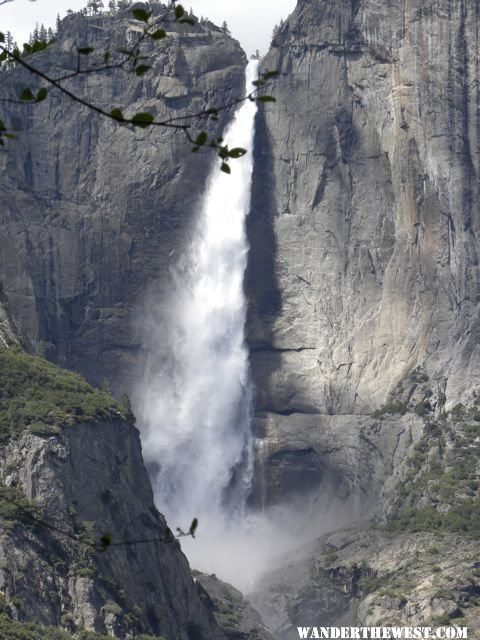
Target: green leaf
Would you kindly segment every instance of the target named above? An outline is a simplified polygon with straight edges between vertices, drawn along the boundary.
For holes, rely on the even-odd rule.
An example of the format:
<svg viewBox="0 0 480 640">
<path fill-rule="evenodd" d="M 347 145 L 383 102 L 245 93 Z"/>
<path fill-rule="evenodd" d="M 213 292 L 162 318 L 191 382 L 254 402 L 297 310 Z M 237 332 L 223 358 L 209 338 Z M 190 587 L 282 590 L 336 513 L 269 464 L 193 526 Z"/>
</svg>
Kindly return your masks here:
<svg viewBox="0 0 480 640">
<path fill-rule="evenodd" d="M 2 134 L 4 138 L 11 139 L 15 139 L 18 137 L 14 134 L 9 133 L 6 133 Z"/>
<path fill-rule="evenodd" d="M 25 89 L 24 89 L 20 96 L 20 100 L 25 101 L 31 101 L 35 100 L 35 97 L 31 90 L 32 89 L 27 88 Z"/>
<path fill-rule="evenodd" d="M 5 131 L 6 129 L 4 122 L 1 119 L 0 121 L 0 131 Z"/>
<path fill-rule="evenodd" d="M 261 95 L 263 96 L 258 96 L 256 99 L 259 101 L 264 103 L 269 102 L 276 102 L 276 100 L 273 96 L 267 95 Z"/>
<path fill-rule="evenodd" d="M 213 107 L 211 107 L 207 109 L 205 113 L 208 115 L 218 115 L 218 109 Z"/>
<path fill-rule="evenodd" d="M 185 15 L 185 11 L 182 5 L 177 5 L 175 9 L 175 15 L 177 21 Z"/>
<path fill-rule="evenodd" d="M 48 95 L 48 91 L 46 87 L 41 87 L 37 93 L 36 100 L 36 102 L 40 102 L 46 99 L 47 95 Z"/>
<path fill-rule="evenodd" d="M 229 157 L 234 158 L 239 158 L 243 156 L 247 153 L 247 150 L 242 148 L 234 148 L 229 151 Z"/>
<path fill-rule="evenodd" d="M 24 43 L 23 46 L 23 52 L 26 54 L 30 54 L 32 51 L 32 46 L 28 43 Z"/>
<path fill-rule="evenodd" d="M 265 83 L 265 81 L 261 79 L 259 79 L 252 82 L 252 85 L 258 87 L 263 86 Z"/>
<path fill-rule="evenodd" d="M 95 51 L 94 47 L 84 47 L 82 48 L 78 48 L 77 50 L 79 54 L 84 55 L 88 55 L 94 52 Z"/>
<path fill-rule="evenodd" d="M 132 10 L 132 14 L 135 19 L 140 21 L 147 22 L 149 19 L 151 15 L 152 14 L 140 8 L 139 8 Z"/>
<path fill-rule="evenodd" d="M 196 537 L 194 535 L 196 530 L 198 526 L 198 519 L 196 518 L 195 517 L 192 521 L 189 531 L 189 533 L 192 537 Z"/>
<path fill-rule="evenodd" d="M 162 29 L 159 29 L 152 33 L 147 34 L 151 37 L 151 38 L 155 40 L 159 40 L 165 38 L 167 35 L 166 31 Z"/>
<path fill-rule="evenodd" d="M 5 36 L 1 31 L 0 34 L 0 42 L 3 42 L 1 43 L 5 42 Z"/>
<path fill-rule="evenodd" d="M 274 78 L 279 76 L 279 71 L 277 70 L 270 70 L 272 71 L 268 71 L 263 74 L 263 78 L 266 80 Z"/>
<path fill-rule="evenodd" d="M 228 164 L 224 162 L 223 162 L 220 167 L 221 171 L 226 172 L 224 173 L 230 174 L 231 172 L 231 170 Z"/>
<path fill-rule="evenodd" d="M 112 542 L 112 536 L 110 533 L 106 532 L 101 536 L 100 541 L 101 548 L 103 551 L 107 549 L 110 545 Z"/>
<path fill-rule="evenodd" d="M 121 122 L 124 121 L 124 117 L 122 112 L 120 109 L 116 108 L 110 112 L 110 116 L 115 119 Z"/>
<path fill-rule="evenodd" d="M 140 112 L 133 117 L 131 121 L 133 123 L 141 128 L 147 128 L 154 120 L 154 116 L 147 112 Z"/>
<path fill-rule="evenodd" d="M 111 55 L 109 51 L 106 51 L 104 54 L 104 63 L 107 65 L 110 59 Z"/>
<path fill-rule="evenodd" d="M 208 137 L 208 134 L 204 131 L 203 131 L 197 136 L 196 143 L 199 147 L 200 146 L 204 145 L 207 141 Z"/>
<path fill-rule="evenodd" d="M 200 147 L 199 146 L 195 146 L 192 148 L 192 152 L 195 153 L 199 151 L 200 149 Z"/>
<path fill-rule="evenodd" d="M 0 55 L 0 62 L 2 62 L 6 60 L 8 56 L 8 55 L 7 51 L 3 51 Z"/>
<path fill-rule="evenodd" d="M 196 23 L 194 19 L 190 18 L 184 18 L 180 20 L 180 24 L 188 24 L 192 26 L 194 26 Z"/>
<path fill-rule="evenodd" d="M 148 70 L 152 68 L 151 65 L 140 65 L 135 68 L 135 72 L 137 76 L 143 76 Z"/>
</svg>

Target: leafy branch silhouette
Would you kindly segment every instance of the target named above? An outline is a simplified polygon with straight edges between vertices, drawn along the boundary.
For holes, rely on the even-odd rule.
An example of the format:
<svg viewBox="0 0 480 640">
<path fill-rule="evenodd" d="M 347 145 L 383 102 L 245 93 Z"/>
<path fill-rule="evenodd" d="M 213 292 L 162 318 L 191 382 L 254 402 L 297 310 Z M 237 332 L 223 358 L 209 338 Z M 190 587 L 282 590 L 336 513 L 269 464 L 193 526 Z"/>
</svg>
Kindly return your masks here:
<svg viewBox="0 0 480 640">
<path fill-rule="evenodd" d="M 167 526 L 165 536 L 151 538 L 123 540 L 115 540 L 113 534 L 109 532 L 105 532 L 100 535 L 97 540 L 92 542 L 72 532 L 57 526 L 46 520 L 38 515 L 39 509 L 34 505 L 27 507 L 10 496 L 4 494 L 0 488 L 0 499 L 14 507 L 28 522 L 37 525 L 69 539 L 79 544 L 92 549 L 98 552 L 103 552 L 112 547 L 128 546 L 142 544 L 161 543 L 170 544 L 183 537 L 190 537 L 195 538 L 195 534 L 198 527 L 198 519 L 194 517 L 189 528 L 186 532 L 177 526 L 177 533 L 173 534 L 172 530 Z"/>
<path fill-rule="evenodd" d="M 275 102 L 275 97 L 259 91 L 278 75 L 278 71 L 266 71 L 254 83 L 254 89 L 242 97 L 236 98 L 221 105 L 208 107 L 191 114 L 160 119 L 156 120 L 154 115 L 148 111 L 140 111 L 131 116 L 126 116 L 121 108 L 105 109 L 63 84 L 75 77 L 121 70 L 133 73 L 140 77 L 147 73 L 152 67 L 144 62 L 149 57 L 142 55 L 141 46 L 146 40 L 160 41 L 168 37 L 168 31 L 159 27 L 169 24 L 181 24 L 196 25 L 195 19 L 187 15 L 183 6 L 171 0 L 166 9 L 160 16 L 154 16 L 153 11 L 137 8 L 132 9 L 132 16 L 142 26 L 142 32 L 131 47 L 117 51 L 122 56 L 116 61 L 112 61 L 111 51 L 103 51 L 101 63 L 88 64 L 83 68 L 83 61 L 88 60 L 96 52 L 94 47 L 86 47 L 76 48 L 77 57 L 75 69 L 56 77 L 39 68 L 30 59 L 31 55 L 44 51 L 56 41 L 37 40 L 30 44 L 24 44 L 22 53 L 17 47 L 11 50 L 6 46 L 4 34 L 0 32 L 0 62 L 9 61 L 15 66 L 21 67 L 40 79 L 44 83 L 37 89 L 26 87 L 18 98 L 0 98 L 0 101 L 21 104 L 37 104 L 44 101 L 52 89 L 56 89 L 73 101 L 89 109 L 102 117 L 124 126 L 143 129 L 159 127 L 181 132 L 193 146 L 192 151 L 197 152 L 203 148 L 213 149 L 221 160 L 221 170 L 230 174 L 229 160 L 244 156 L 247 150 L 239 147 L 229 148 L 221 136 L 212 135 L 203 129 L 198 133 L 193 132 L 199 120 L 217 120 L 220 113 L 229 110 L 247 100 L 262 102 Z M 15 131 L 9 130 L 0 118 L 0 145 L 4 145 L 4 139 L 11 139 L 16 137 Z M 13 0 L 3 0 L 0 4 Z"/>
</svg>

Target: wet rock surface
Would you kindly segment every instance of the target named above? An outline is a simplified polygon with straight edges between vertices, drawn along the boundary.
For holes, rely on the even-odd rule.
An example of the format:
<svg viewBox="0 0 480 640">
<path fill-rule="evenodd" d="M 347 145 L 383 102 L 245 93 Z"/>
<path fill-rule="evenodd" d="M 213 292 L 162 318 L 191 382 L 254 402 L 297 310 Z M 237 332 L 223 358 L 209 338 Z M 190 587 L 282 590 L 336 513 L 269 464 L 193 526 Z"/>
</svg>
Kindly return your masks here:
<svg viewBox="0 0 480 640">
<path fill-rule="evenodd" d="M 468 627 L 468 637 L 477 638 L 480 618 L 480 573 L 478 563 L 479 542 L 462 536 L 442 535 L 425 533 L 407 534 L 393 534 L 372 529 L 364 530 L 360 528 L 327 535 L 282 559 L 280 568 L 265 575 L 254 593 L 249 596 L 254 602 L 276 637 L 287 640 L 298 636 L 296 626 L 457 626 Z"/>
</svg>

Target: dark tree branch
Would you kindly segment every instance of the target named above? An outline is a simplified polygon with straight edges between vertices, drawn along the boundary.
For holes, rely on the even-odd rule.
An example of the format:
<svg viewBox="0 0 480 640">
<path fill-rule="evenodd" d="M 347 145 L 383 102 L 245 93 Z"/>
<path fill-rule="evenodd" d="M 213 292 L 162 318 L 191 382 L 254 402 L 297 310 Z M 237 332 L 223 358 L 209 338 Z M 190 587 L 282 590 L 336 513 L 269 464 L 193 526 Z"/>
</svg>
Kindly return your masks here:
<svg viewBox="0 0 480 640">
<path fill-rule="evenodd" d="M 110 547 L 129 546 L 139 544 L 164 543 L 171 543 L 181 537 L 195 537 L 195 533 L 198 523 L 196 517 L 192 522 L 189 532 L 184 532 L 179 528 L 176 537 L 171 530 L 167 526 L 165 536 L 145 539 L 137 539 L 114 541 L 112 536 L 109 532 L 104 534 L 95 542 L 91 542 L 82 538 L 78 535 L 58 527 L 36 515 L 33 510 L 30 510 L 15 500 L 0 493 L 0 499 L 14 506 L 28 520 L 33 524 L 40 526 L 49 530 L 56 534 L 67 538 L 81 545 L 91 548 L 96 551 L 105 551 Z"/>
<path fill-rule="evenodd" d="M 150 68 L 146 65 L 137 66 L 140 59 L 140 46 L 147 37 L 155 38 L 158 31 L 154 31 L 156 26 L 167 22 L 190 21 L 184 15 L 183 7 L 176 5 L 175 0 L 171 0 L 166 10 L 162 15 L 150 22 L 152 15 L 144 12 L 144 16 L 134 16 L 141 21 L 148 23 L 132 48 L 122 52 L 126 54 L 124 58 L 113 64 L 108 63 L 109 52 L 104 54 L 105 64 L 81 69 L 81 57 L 94 51 L 90 48 L 77 50 L 77 69 L 56 78 L 49 75 L 26 60 L 18 50 L 10 51 L 0 43 L 0 53 L 43 80 L 75 102 L 87 108 L 101 116 L 117 123 L 139 128 L 160 127 L 182 132 L 194 146 L 193 150 L 198 151 L 202 146 L 215 149 L 222 161 L 222 169 L 229 172 L 229 168 L 225 164 L 230 158 L 239 157 L 246 151 L 237 149 L 232 154 L 221 138 L 210 138 L 203 130 L 195 139 L 190 132 L 194 121 L 205 118 L 217 118 L 219 113 L 232 108 L 247 100 L 275 100 L 269 96 L 258 96 L 259 87 L 264 85 L 266 80 L 273 77 L 274 73 L 264 74 L 263 79 L 257 82 L 255 90 L 249 93 L 244 97 L 235 99 L 218 107 L 210 107 L 194 113 L 157 120 L 150 113 L 144 112 L 129 118 L 125 117 L 120 109 L 106 110 L 64 86 L 62 82 L 72 79 L 77 76 L 102 73 L 114 70 L 125 70 L 128 63 L 132 62 L 132 71 L 141 75 Z M 42 88 L 36 98 L 29 89 L 19 101 L 32 105 L 43 100 L 47 95 L 46 88 Z M 29 47 L 31 53 L 45 49 L 50 43 L 38 42 Z M 3 127 L 0 131 L 0 145 L 3 137 L 8 137 L 5 127 L 0 121 Z M 175 20 L 169 20 L 171 10 L 175 10 Z M 0 101 L 18 103 L 14 100 L 5 98 Z M 163 31 L 157 39 L 162 39 L 167 35 Z M 0 0 L 0 5 L 4 3 L 13 0 Z M 178 8 L 183 12 L 178 15 Z"/>
</svg>

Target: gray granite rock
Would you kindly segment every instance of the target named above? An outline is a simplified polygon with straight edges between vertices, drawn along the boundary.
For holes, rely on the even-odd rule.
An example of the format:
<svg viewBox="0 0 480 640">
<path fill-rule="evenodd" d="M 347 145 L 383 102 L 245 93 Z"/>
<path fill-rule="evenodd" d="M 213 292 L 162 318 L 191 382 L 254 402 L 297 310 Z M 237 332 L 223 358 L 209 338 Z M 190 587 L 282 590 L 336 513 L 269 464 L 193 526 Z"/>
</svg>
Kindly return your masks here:
<svg viewBox="0 0 480 640">
<path fill-rule="evenodd" d="M 161 636 L 167 640 L 199 638 L 223 640 L 224 636 L 217 626 L 211 613 L 201 600 L 178 541 L 169 540 L 165 520 L 154 506 L 152 491 L 142 459 L 138 431 L 126 422 L 81 423 L 65 428 L 57 435 L 35 435 L 27 432 L 18 440 L 11 440 L 2 450 L 0 458 L 0 476 L 3 484 L 15 488 L 40 509 L 36 517 L 46 524 L 33 522 L 25 513 L 18 512 L 17 521 L 3 529 L 0 539 L 0 588 L 15 618 L 72 629 L 76 626 L 124 639 L 132 638 L 142 632 Z M 111 546 L 104 551 L 92 548 L 107 531 L 111 536 Z"/>
<path fill-rule="evenodd" d="M 13 322 L 10 311 L 8 301 L 0 286 L 0 348 L 9 348 L 13 346 L 20 346 L 20 339 L 16 328 Z"/>
<path fill-rule="evenodd" d="M 7 125 L 19 129 L 18 139 L 7 145 L 1 155 L 0 207 L 0 277 L 19 328 L 36 349 L 41 340 L 54 361 L 83 373 L 89 380 L 100 385 L 106 377 L 115 391 L 126 390 L 131 383 L 142 342 L 139 319 L 143 318 L 143 303 L 150 285 L 162 291 L 173 254 L 184 244 L 208 172 L 215 161 L 214 153 L 190 154 L 191 145 L 181 132 L 166 129 L 132 130 L 113 123 L 54 91 L 43 104 L 10 107 L 2 104 L 2 117 Z M 169 27 L 168 38 L 154 42 L 147 39 L 142 50 L 152 67 L 143 77 L 125 71 L 79 76 L 65 86 L 104 109 L 124 108 L 127 116 L 147 109 L 160 118 L 180 117 L 213 105 L 220 106 L 243 94 L 246 58 L 238 42 L 210 23 Z M 55 46 L 35 57 L 34 62 L 56 77 L 77 66 L 75 46 L 93 45 L 98 53 L 90 54 L 90 61 L 134 43 L 142 29 L 127 10 L 116 17 L 69 15 L 62 21 Z M 17 69 L 11 73 L 2 73 L 2 95 L 18 96 L 25 86 L 37 87 L 38 80 Z M 228 111 L 221 113 L 218 121 L 198 120 L 196 129 L 219 133 L 232 114 Z"/>
<path fill-rule="evenodd" d="M 231 585 L 217 578 L 215 574 L 205 574 L 194 570 L 193 574 L 201 597 L 207 607 L 212 611 L 219 626 L 224 632 L 228 640 L 274 640 L 274 637 L 264 624 L 260 615 L 243 594 Z"/>
<path fill-rule="evenodd" d="M 420 2 L 302 0 L 274 39 L 261 67 L 281 71 L 272 91 L 278 101 L 259 112 L 252 212 L 249 226 L 252 251 L 246 289 L 250 299 L 249 334 L 259 410 L 281 413 L 290 412 L 349 414 L 369 412 L 384 405 L 394 389 L 416 366 L 423 366 L 434 387 L 445 388 L 448 404 L 467 398 L 480 379 L 478 352 L 479 291 L 478 287 L 479 181 L 478 4 L 473 0 L 456 3 L 445 0 Z"/>
<path fill-rule="evenodd" d="M 297 414 L 282 416 L 270 413 L 263 414 L 255 420 L 256 433 L 262 445 L 256 447 L 259 469 L 254 483 L 252 500 L 265 506 L 289 503 L 293 505 L 308 498 L 309 507 L 304 509 L 304 529 L 327 519 L 331 522 L 328 528 L 332 529 L 337 521 L 341 523 L 367 518 L 378 512 L 385 483 L 394 475 L 423 434 L 423 420 L 414 414 L 381 416 L 377 418 L 366 416 L 346 415 L 340 416 Z M 297 519 L 303 516 L 296 514 Z"/>
<path fill-rule="evenodd" d="M 343 531 L 325 536 L 281 559 L 277 569 L 265 575 L 250 596 L 277 638 L 288 640 L 297 634 L 296 627 L 365 626 L 459 626 L 468 628 L 468 636 L 477 639 L 480 617 L 478 598 L 480 587 L 478 567 L 479 542 L 460 536 L 423 533 L 391 534 L 370 529 Z"/>
<path fill-rule="evenodd" d="M 421 414 L 469 401 L 480 382 L 478 350 L 479 303 L 478 272 L 480 124 L 478 2 L 472 1 L 428 0 L 424 2 L 299 0 L 296 9 L 279 30 L 261 67 L 281 72 L 271 88 L 277 102 L 258 109 L 251 215 L 248 224 L 251 249 L 246 281 L 249 309 L 247 328 L 256 393 L 255 406 L 258 424 L 264 424 L 266 438 L 260 447 L 265 478 L 260 493 L 273 503 L 286 494 L 308 492 L 339 499 L 357 494 L 365 511 L 375 510 L 382 483 L 395 471 L 407 449 L 402 443 L 393 462 L 392 454 L 407 422 L 396 413 L 399 405 Z M 398 404 L 387 423 L 379 425 L 365 417 L 376 410 L 381 413 L 391 404 Z M 412 417 L 413 430 L 419 438 L 423 423 Z"/>
</svg>

